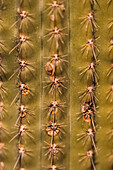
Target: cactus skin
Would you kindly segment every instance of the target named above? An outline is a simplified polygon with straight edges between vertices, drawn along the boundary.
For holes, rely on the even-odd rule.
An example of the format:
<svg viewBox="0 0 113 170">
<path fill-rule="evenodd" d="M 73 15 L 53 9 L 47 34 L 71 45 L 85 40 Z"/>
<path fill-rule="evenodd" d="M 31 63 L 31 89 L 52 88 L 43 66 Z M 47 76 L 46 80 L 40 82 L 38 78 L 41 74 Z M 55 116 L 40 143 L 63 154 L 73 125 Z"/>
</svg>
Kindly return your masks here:
<svg viewBox="0 0 113 170">
<path fill-rule="evenodd" d="M 69 61 L 69 54 L 68 56 L 69 50 L 69 29 L 68 16 L 69 14 L 68 1 L 61 2 L 64 4 L 64 5 L 66 9 L 64 13 L 63 12 L 64 18 L 62 18 L 59 14 L 58 16 L 60 17 L 57 17 L 55 22 L 50 21 L 50 16 L 47 16 L 46 8 L 47 10 L 47 4 L 53 2 L 50 0 L 51 1 L 45 0 L 47 1 L 43 0 L 42 9 L 42 39 L 43 43 L 42 60 L 44 72 L 43 70 L 42 75 L 42 82 L 44 82 L 42 85 L 43 87 L 47 85 L 45 80 L 49 80 L 47 73 L 46 75 L 45 67 L 46 63 L 50 61 L 51 60 L 45 57 L 50 57 L 54 54 L 56 54 L 59 49 L 59 54 L 64 55 L 66 55 L 65 60 Z M 68 62 L 66 62 L 62 64 L 62 69 L 58 68 L 57 66 L 56 73 L 57 77 L 60 78 L 64 77 L 63 82 L 64 80 L 63 85 L 67 88 L 60 88 L 62 93 L 61 95 L 57 90 L 56 95 L 56 99 L 61 103 L 65 102 L 65 106 L 63 108 L 64 112 L 63 112 L 59 110 L 57 114 L 55 116 L 56 122 L 65 124 L 64 125 L 63 129 L 65 133 L 66 134 L 61 134 L 60 133 L 61 137 L 60 139 L 57 135 L 54 141 L 61 146 L 64 154 L 59 154 L 58 157 L 58 161 L 56 158 L 54 164 L 55 165 L 62 169 L 64 168 L 69 169 L 69 153 L 68 155 L 67 150 L 69 147 L 69 135 L 68 137 L 69 131 L 69 83 L 68 79 L 69 73 L 69 67 Z M 42 150 L 41 154 L 42 158 L 42 163 L 41 170 L 44 166 L 45 170 L 47 168 L 49 169 L 51 163 L 45 155 L 46 153 L 44 148 L 45 146 L 45 141 L 49 143 L 50 143 L 50 138 L 47 134 L 45 130 L 45 125 L 48 123 L 49 119 L 47 116 L 47 112 L 43 108 L 47 107 L 54 99 L 54 93 L 48 93 L 49 89 L 45 88 L 43 89 L 42 106 L 42 124 L 44 128 L 43 127 L 42 136 Z M 66 28 L 61 32 L 68 34 L 68 35 L 63 36 L 64 44 L 63 43 L 59 41 L 59 44 L 55 43 L 55 41 L 52 42 L 54 43 L 49 43 L 52 41 L 47 42 L 48 38 L 49 40 L 49 35 L 47 38 L 46 36 L 49 31 L 46 29 L 52 29 L 56 26 L 59 28 Z"/>
<path fill-rule="evenodd" d="M 80 21 L 79 17 L 81 17 L 81 10 L 85 15 L 89 9 L 89 4 L 87 0 L 86 3 L 83 7 L 83 1 L 69 0 L 70 18 L 70 30 L 71 28 L 70 37 L 70 61 L 69 63 L 70 71 L 71 72 L 67 71 L 69 75 L 70 81 L 70 102 L 69 101 L 69 93 L 68 95 L 67 103 L 70 103 L 70 112 L 66 111 L 68 113 L 70 113 L 70 118 L 68 117 L 64 124 L 69 124 L 69 119 L 71 126 L 71 136 L 69 133 L 69 126 L 66 127 L 66 136 L 65 145 L 68 146 L 69 142 L 71 147 L 66 147 L 65 152 L 66 153 L 70 154 L 70 159 L 65 158 L 64 165 L 67 159 L 67 162 L 65 166 L 67 170 L 81 170 L 88 168 L 79 163 L 79 158 L 78 153 L 84 153 L 85 151 L 81 145 L 82 144 L 77 142 L 77 134 L 83 131 L 81 129 L 85 129 L 85 125 L 81 122 L 77 122 L 76 117 L 76 113 L 80 111 L 80 103 L 78 99 L 78 92 L 86 88 L 86 82 L 81 83 L 81 77 L 79 76 L 81 64 L 87 65 L 87 59 L 82 56 L 80 52 L 80 47 L 87 39 L 85 34 L 83 34 L 85 31 L 81 29 Z M 107 7 L 107 0 L 103 1 L 99 1 L 100 8 L 96 5 L 96 18 L 98 22 L 99 27 L 96 35 L 101 37 L 98 41 L 100 52 L 99 58 L 100 62 L 97 68 L 100 77 L 99 81 L 98 96 L 99 101 L 98 102 L 99 107 L 98 112 L 99 117 L 96 117 L 97 127 L 98 130 L 96 136 L 97 141 L 96 145 L 99 150 L 96 158 L 97 166 L 96 164 L 97 170 L 111 170 L 111 162 L 109 162 L 107 155 L 111 153 L 112 147 L 112 143 L 108 141 L 107 133 L 112 129 L 112 125 L 107 118 L 108 113 L 112 108 L 111 104 L 105 100 L 106 98 L 106 92 L 110 88 L 110 83 L 106 76 L 107 74 L 107 70 L 111 65 L 110 59 L 108 55 L 108 48 L 109 42 L 112 36 L 112 31 L 109 32 L 107 26 L 109 22 L 109 19 L 112 19 L 113 4 Z M 34 156 L 32 160 L 25 166 L 27 170 L 36 170 L 43 168 L 43 163 L 48 160 L 44 158 L 44 154 L 39 154 L 44 151 L 40 151 L 42 144 L 43 139 L 47 141 L 44 136 L 41 136 L 42 130 L 42 125 L 48 121 L 43 114 L 43 110 L 41 110 L 44 96 L 42 87 L 43 83 L 40 79 L 42 75 L 44 81 L 46 74 L 42 74 L 44 66 L 44 62 L 42 58 L 42 54 L 41 41 L 40 37 L 42 32 L 48 27 L 48 21 L 43 20 L 43 28 L 41 32 L 41 27 L 40 8 L 42 5 L 42 1 L 32 0 L 32 8 L 30 8 L 29 4 L 25 3 L 25 8 L 29 10 L 36 15 L 35 21 L 35 25 L 36 31 L 33 32 L 34 55 L 31 54 L 32 61 L 36 63 L 36 67 L 35 74 L 36 79 L 29 83 L 36 93 L 35 97 L 33 98 L 32 103 L 28 102 L 28 105 L 35 108 L 34 111 L 36 115 L 36 120 L 31 120 L 30 127 L 35 130 L 36 143 L 28 142 L 28 146 L 30 146 Z M 15 1 L 4 0 L 2 6 L 0 0 L 0 14 L 5 22 L 3 22 L 4 29 L 0 35 L 1 39 L 5 40 L 5 44 L 8 49 L 7 50 L 6 54 L 4 54 L 4 61 L 7 66 L 8 73 L 7 78 L 15 71 L 16 51 L 9 55 L 8 53 L 11 48 L 15 45 L 15 38 L 14 38 L 17 34 L 17 28 L 16 26 L 9 30 L 10 26 L 15 22 L 16 16 L 16 10 L 17 6 Z M 8 115 L 4 121 L 5 127 L 11 132 L 17 118 L 17 108 L 14 104 L 10 106 L 12 100 L 16 94 L 17 90 L 15 84 L 17 80 L 16 76 L 11 80 L 5 82 L 5 86 L 8 90 L 8 97 L 5 101 L 5 106 L 8 111 Z M 10 134 L 5 140 L 8 151 L 7 154 L 7 158 L 4 158 L 5 170 L 12 170 L 13 166 L 15 162 L 15 157 L 17 157 L 17 142 L 16 140 L 11 143 L 8 143 L 11 138 Z M 46 55 L 46 49 L 43 54 Z M 42 159 L 46 160 L 41 161 Z"/>
<path fill-rule="evenodd" d="M 108 154 L 111 153 L 112 147 L 112 146 L 111 142 L 108 142 L 108 137 L 107 133 L 112 127 L 110 121 L 107 121 L 108 110 L 112 109 L 111 105 L 106 101 L 106 92 L 109 88 L 107 77 L 106 78 L 107 72 L 107 68 L 110 68 L 111 65 L 110 60 L 108 56 L 108 48 L 109 36 L 112 36 L 112 33 L 108 31 L 108 30 L 107 26 L 109 22 L 108 20 L 113 17 L 112 14 L 113 8 L 111 4 L 108 9 L 107 5 L 107 1 L 98 1 L 100 6 L 100 9 L 99 7 L 95 5 L 96 9 L 96 15 L 95 15 L 98 25 L 99 25 L 98 32 L 96 32 L 96 37 L 100 37 L 97 44 L 98 44 L 100 52 L 99 57 L 100 62 L 98 66 L 97 67 L 97 71 L 99 74 L 100 79 L 99 80 L 99 88 L 97 89 L 97 93 L 99 101 L 97 103 L 99 107 L 97 114 L 96 120 L 97 128 L 96 138 L 97 142 L 96 145 L 99 150 L 98 149 L 98 153 L 96 156 L 96 166 L 97 170 L 104 169 L 104 170 L 108 169 L 112 169 L 111 164 L 108 159 Z M 82 121 L 82 120 L 78 122 L 76 119 L 76 115 L 80 110 L 80 104 L 78 100 L 79 95 L 78 92 L 85 88 L 85 85 L 86 81 L 82 79 L 78 76 L 80 72 L 79 66 L 80 68 L 82 63 L 83 67 L 87 63 L 88 59 L 83 56 L 81 56 L 80 49 L 81 46 L 87 38 L 85 34 L 85 30 L 81 29 L 80 21 L 79 17 L 84 16 L 88 11 L 89 13 L 89 4 L 87 0 L 86 3 L 83 7 L 83 1 L 75 1 L 71 0 L 70 3 L 71 4 L 70 8 L 71 14 L 70 12 L 71 41 L 70 47 L 71 51 L 71 62 L 70 66 L 71 70 L 70 69 L 71 75 L 71 79 L 70 77 L 71 83 L 70 88 L 71 94 L 71 128 L 71 140 L 70 147 L 71 145 L 70 152 L 71 153 L 70 160 L 70 170 L 74 170 L 74 165 L 76 161 L 76 169 L 84 170 L 88 168 L 90 166 L 87 164 L 84 166 L 78 162 L 79 158 L 78 153 L 84 153 L 86 148 L 84 149 L 80 142 L 76 142 L 77 138 L 76 134 L 84 132 L 83 131 L 86 127 Z M 78 8 L 75 10 L 76 6 Z M 82 11 L 82 15 L 81 13 L 80 11 Z"/>
<path fill-rule="evenodd" d="M 13 51 L 9 56 L 9 50 L 10 52 L 11 48 L 15 46 L 16 38 L 18 34 L 18 25 L 15 25 L 12 29 L 8 30 L 11 26 L 16 20 L 16 11 L 18 4 L 19 1 L 14 1 L 10 2 L 6 0 L 2 2 L 4 2 L 4 7 L 0 8 L 0 13 L 3 19 L 3 30 L 1 36 L 0 34 L 0 39 L 6 40 L 5 41 L 5 46 L 7 47 L 6 52 L 3 56 L 4 57 L 4 61 L 7 66 L 7 79 L 5 82 L 5 87 L 7 87 L 8 91 L 8 96 L 5 100 L 5 107 L 8 111 L 8 113 L 5 117 L 4 124 L 7 129 L 8 129 L 9 133 L 9 134 L 5 140 L 6 146 L 7 148 L 6 157 L 4 157 L 4 161 L 5 165 L 4 169 L 7 170 L 12 170 L 16 160 L 17 156 L 17 154 L 18 138 L 17 138 L 9 144 L 10 139 L 15 135 L 10 133 L 15 130 L 14 125 L 17 119 L 18 113 L 17 106 L 14 102 L 11 107 L 11 102 L 14 98 L 18 91 L 16 87 L 17 79 L 17 74 L 10 80 L 8 82 L 8 79 L 14 72 L 17 67 L 18 67 L 17 62 L 17 50 Z M 25 160 L 28 162 L 23 165 L 26 169 L 32 170 L 30 169 L 34 169 L 33 170 L 39 169 L 40 163 L 40 131 L 39 125 L 40 111 L 40 80 L 38 76 L 40 73 L 41 68 L 40 63 L 40 19 L 38 16 L 40 15 L 39 2 L 34 0 L 31 4 L 32 8 L 28 4 L 27 2 L 22 5 L 24 5 L 23 9 L 27 10 L 34 14 L 34 23 L 35 30 L 34 28 L 30 26 L 29 34 L 31 32 L 30 36 L 32 37 L 33 47 L 33 51 L 30 55 L 28 59 L 29 62 L 33 63 L 34 68 L 35 68 L 33 73 L 34 77 L 30 74 L 28 72 L 27 80 L 29 81 L 28 83 L 31 89 L 33 89 L 33 93 L 35 94 L 32 99 L 30 101 L 26 99 L 27 107 L 30 109 L 28 110 L 33 109 L 33 110 L 35 114 L 35 118 L 33 118 L 29 117 L 30 125 L 28 124 L 30 130 L 33 130 L 33 137 L 35 137 L 34 141 L 27 138 L 26 141 L 27 142 L 26 147 L 27 149 L 32 151 L 33 157 L 30 157 L 32 158 Z M 0 157 L 0 161 L 2 161 L 1 159 Z"/>
</svg>

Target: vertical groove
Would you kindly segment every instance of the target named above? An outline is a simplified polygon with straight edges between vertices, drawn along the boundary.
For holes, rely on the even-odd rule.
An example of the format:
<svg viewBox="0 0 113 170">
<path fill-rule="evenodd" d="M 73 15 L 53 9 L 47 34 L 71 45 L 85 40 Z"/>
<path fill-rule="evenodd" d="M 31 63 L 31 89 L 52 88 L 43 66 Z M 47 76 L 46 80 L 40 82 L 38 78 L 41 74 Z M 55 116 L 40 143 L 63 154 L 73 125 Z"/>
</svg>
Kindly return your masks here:
<svg viewBox="0 0 113 170">
<path fill-rule="evenodd" d="M 71 140 L 70 134 L 71 136 L 71 109 L 70 104 L 71 106 L 70 99 L 70 95 L 71 91 L 70 90 L 70 77 L 71 79 L 70 74 L 70 70 L 71 64 L 70 59 L 71 61 L 70 45 L 71 37 L 70 38 L 71 33 L 70 24 L 70 0 L 68 0 L 68 36 L 69 34 L 68 39 L 68 46 L 69 44 L 68 49 L 68 62 L 69 60 L 68 69 L 69 74 L 68 77 L 69 82 L 68 85 L 69 96 L 68 94 L 69 102 L 69 108 L 68 112 L 70 113 L 68 113 L 69 119 L 68 123 L 69 121 L 69 131 L 68 129 L 69 133 L 69 141 L 68 139 L 69 143 L 69 156 L 68 160 L 69 164 L 68 165 L 68 169 L 71 170 L 70 159 L 71 152 L 70 147 L 71 149 L 70 145 L 71 143 L 70 138 Z"/>
<path fill-rule="evenodd" d="M 107 27 L 109 32 L 108 36 L 110 40 L 109 43 L 108 52 L 107 56 L 108 54 L 108 59 L 110 62 L 110 67 L 111 68 L 107 69 L 107 83 L 111 84 L 110 85 L 110 89 L 107 91 L 107 95 L 106 97 L 107 101 L 108 102 L 112 109 L 110 110 L 108 110 L 109 115 L 108 113 L 107 118 L 108 120 L 109 118 L 108 122 L 109 124 L 109 120 L 112 127 L 112 129 L 107 133 L 109 136 L 108 140 L 110 140 L 107 142 L 111 141 L 109 142 L 113 144 L 113 126 L 112 126 L 113 124 L 113 24 L 109 27 L 108 28 L 109 24 L 108 23 Z M 108 154 L 109 156 L 108 160 L 111 164 L 111 169 L 113 170 L 113 158 L 112 160 L 113 154 L 113 146 L 111 152 L 111 153 Z M 112 20 L 109 21 L 113 23 L 113 2 L 112 0 L 108 0 L 107 5 L 109 11 L 109 9 L 112 5 Z M 111 31 L 112 33 L 110 36 Z"/>
<path fill-rule="evenodd" d="M 41 93 L 40 98 L 40 118 L 39 122 L 40 134 L 40 142 L 41 140 L 40 145 L 40 170 L 42 170 L 42 127 L 41 129 L 42 125 L 42 108 L 43 94 L 43 83 L 42 85 L 43 77 L 43 24 L 42 26 L 43 20 L 42 10 L 43 6 L 43 0 L 40 0 L 40 18 L 41 28 L 40 26 L 41 30 L 40 28 L 41 38 L 41 47 L 40 58 L 41 66 L 40 64 L 40 69 L 41 73 L 40 71 L 41 75 L 40 80 L 40 87 L 41 91 L 40 95 Z"/>
</svg>

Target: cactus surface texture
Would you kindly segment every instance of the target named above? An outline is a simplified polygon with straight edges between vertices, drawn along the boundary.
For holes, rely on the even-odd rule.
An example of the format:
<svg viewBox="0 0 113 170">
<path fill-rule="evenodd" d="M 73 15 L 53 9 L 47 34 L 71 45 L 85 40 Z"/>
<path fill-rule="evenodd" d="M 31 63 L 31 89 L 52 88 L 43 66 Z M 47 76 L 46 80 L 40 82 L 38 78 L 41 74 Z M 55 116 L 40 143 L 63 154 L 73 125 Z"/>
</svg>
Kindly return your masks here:
<svg viewBox="0 0 113 170">
<path fill-rule="evenodd" d="M 0 170 L 91 170 L 113 170 L 113 0 L 9 0 L 0 0 Z"/>
</svg>

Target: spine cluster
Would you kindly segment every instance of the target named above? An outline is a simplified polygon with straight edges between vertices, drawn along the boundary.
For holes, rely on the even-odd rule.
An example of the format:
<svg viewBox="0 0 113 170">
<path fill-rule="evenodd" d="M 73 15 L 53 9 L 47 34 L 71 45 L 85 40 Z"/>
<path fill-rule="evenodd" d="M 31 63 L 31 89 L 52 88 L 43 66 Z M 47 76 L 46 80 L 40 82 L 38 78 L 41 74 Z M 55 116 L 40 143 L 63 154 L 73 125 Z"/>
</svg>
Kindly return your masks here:
<svg viewBox="0 0 113 170">
<path fill-rule="evenodd" d="M 13 53 L 16 49 L 17 53 L 17 68 L 13 74 L 9 77 L 9 80 L 13 78 L 15 76 L 17 76 L 17 83 L 16 83 L 18 91 L 11 104 L 12 106 L 15 102 L 18 110 L 18 114 L 17 119 L 15 125 L 16 131 L 13 133 L 16 133 L 9 142 L 12 142 L 16 137 L 18 140 L 18 156 L 13 168 L 13 170 L 16 169 L 24 170 L 24 157 L 28 156 L 32 156 L 31 150 L 26 149 L 26 147 L 30 147 L 31 146 L 26 146 L 28 139 L 26 138 L 30 138 L 32 140 L 34 139 L 32 135 L 32 130 L 29 130 L 28 125 L 30 125 L 29 118 L 29 116 L 33 116 L 34 114 L 32 110 L 31 112 L 27 106 L 28 103 L 31 99 L 33 94 L 31 89 L 28 87 L 27 82 L 32 80 L 33 78 L 33 74 L 34 68 L 32 64 L 28 62 L 30 57 L 31 57 L 31 51 L 33 51 L 33 46 L 31 37 L 31 33 L 33 33 L 33 29 L 32 28 L 34 20 L 33 16 L 35 15 L 28 13 L 31 12 L 26 9 L 24 9 L 24 0 L 19 0 L 21 1 L 17 1 L 17 12 L 16 17 L 17 15 L 17 20 L 11 25 L 10 30 L 14 27 L 17 27 L 18 33 L 17 37 L 16 38 L 16 45 L 10 50 L 9 54 Z M 27 1 L 29 7 L 31 1 Z M 33 57 L 33 52 L 32 55 Z"/>
<path fill-rule="evenodd" d="M 44 57 L 44 58 L 49 59 L 48 60 L 45 66 L 46 71 L 48 78 L 49 79 L 43 83 L 47 84 L 44 86 L 45 90 L 48 90 L 48 100 L 53 100 L 47 105 L 48 114 L 47 119 L 48 117 L 48 122 L 46 126 L 46 132 L 49 137 L 50 141 L 48 142 L 45 141 L 45 145 L 44 148 L 46 151 L 45 156 L 48 156 L 50 163 L 49 167 L 47 169 L 57 170 L 58 169 L 63 169 L 62 165 L 58 165 L 58 160 L 59 160 L 61 156 L 63 159 L 63 152 L 64 154 L 63 148 L 65 147 L 63 143 L 60 143 L 64 135 L 65 134 L 63 128 L 64 130 L 65 125 L 61 121 L 63 116 L 59 114 L 61 113 L 62 115 L 65 111 L 64 112 L 65 106 L 65 101 L 62 102 L 62 96 L 65 96 L 65 88 L 66 90 L 65 82 L 65 70 L 66 64 L 68 61 L 64 58 L 68 55 L 67 54 L 63 54 L 64 51 L 68 51 L 64 49 L 66 44 L 65 40 L 67 35 L 64 31 L 68 28 L 64 28 L 63 20 L 64 21 L 65 20 L 65 16 L 64 14 L 65 10 L 65 6 L 62 1 L 58 0 L 55 1 L 51 1 L 47 3 L 47 7 L 44 11 L 47 17 L 46 18 L 50 17 L 50 27 L 52 28 L 48 28 L 48 33 L 43 37 L 47 38 L 47 42 L 46 46 L 47 46 L 49 51 L 48 52 L 49 56 Z M 61 77 L 60 75 L 64 75 L 64 76 Z"/>
<path fill-rule="evenodd" d="M 85 16 L 81 17 L 81 23 L 84 29 L 85 31 L 86 29 L 86 35 L 89 36 L 87 41 L 83 46 L 82 44 L 82 49 L 81 49 L 83 57 L 86 57 L 89 61 L 88 65 L 84 67 L 80 67 L 81 70 L 80 75 L 82 75 L 82 78 L 86 77 L 85 78 L 87 86 L 85 90 L 81 91 L 80 94 L 79 98 L 81 99 L 81 104 L 80 106 L 81 110 L 80 117 L 79 115 L 77 119 L 78 121 L 81 117 L 85 123 L 86 131 L 82 133 L 77 135 L 78 137 L 77 141 L 78 140 L 79 141 L 83 140 L 83 145 L 86 146 L 87 150 L 85 154 L 80 154 L 80 158 L 79 162 L 85 161 L 90 163 L 90 168 L 96 170 L 95 161 L 95 155 L 97 151 L 95 139 L 96 127 L 96 122 L 95 118 L 97 110 L 97 103 L 96 90 L 98 86 L 98 83 L 99 77 L 96 70 L 96 67 L 98 63 L 99 62 L 97 58 L 99 51 L 99 50 L 96 44 L 96 40 L 99 38 L 95 36 L 97 29 L 98 31 L 98 26 L 95 20 L 95 5 L 99 5 L 97 1 L 91 0 L 89 1 L 90 5 L 90 12 Z"/>
</svg>

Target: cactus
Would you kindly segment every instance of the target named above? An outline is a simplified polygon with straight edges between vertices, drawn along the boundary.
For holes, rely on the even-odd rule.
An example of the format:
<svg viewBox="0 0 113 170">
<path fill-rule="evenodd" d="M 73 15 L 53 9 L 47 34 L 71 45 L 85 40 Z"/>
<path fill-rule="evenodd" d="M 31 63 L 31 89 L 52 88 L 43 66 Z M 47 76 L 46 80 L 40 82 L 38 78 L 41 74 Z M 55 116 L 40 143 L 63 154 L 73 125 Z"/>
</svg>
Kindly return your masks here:
<svg viewBox="0 0 113 170">
<path fill-rule="evenodd" d="M 91 35 L 90 31 L 91 29 L 91 25 L 87 30 L 87 34 L 84 27 L 80 23 L 83 21 L 81 17 L 86 16 L 90 12 L 90 1 L 87 1 L 83 4 L 84 1 L 76 2 L 78 1 L 71 1 L 70 23 L 71 31 L 71 57 L 70 55 L 71 61 L 71 79 L 70 77 L 71 82 L 70 87 L 71 95 L 71 128 L 71 135 L 70 139 L 71 143 L 70 142 L 71 149 L 70 147 L 71 157 L 70 155 L 71 165 L 69 169 L 74 170 L 74 164 L 76 161 L 76 169 L 85 169 L 90 168 L 90 162 L 87 162 L 84 166 L 84 162 L 79 162 L 81 157 L 77 153 L 85 154 L 87 149 L 90 149 L 90 140 L 87 141 L 86 145 L 83 146 L 84 140 L 80 142 L 79 139 L 81 137 L 76 134 L 84 134 L 87 129 L 87 123 L 84 122 L 83 119 L 77 120 L 78 116 L 76 113 L 80 112 L 80 103 L 81 103 L 79 98 L 81 89 L 85 89 L 87 85 L 87 77 L 91 78 L 92 72 L 88 68 L 90 62 L 90 54 L 91 56 L 90 50 L 88 56 L 84 55 L 87 53 L 82 54 L 80 50 L 81 50 L 82 46 L 87 40 Z M 98 74 L 97 78 L 98 84 L 96 90 L 96 97 L 99 99 L 96 102 L 97 110 L 96 108 L 95 123 L 96 127 L 95 138 L 95 144 L 97 149 L 97 153 L 95 155 L 94 161 L 96 169 L 112 169 L 112 160 L 109 160 L 109 154 L 111 154 L 112 146 L 112 140 L 108 140 L 108 136 L 107 133 L 112 129 L 112 125 L 108 119 L 107 121 L 108 112 L 112 109 L 112 105 L 106 99 L 106 93 L 110 88 L 108 83 L 111 78 L 108 80 L 107 76 L 108 72 L 107 69 L 111 67 L 110 65 L 109 48 L 109 43 L 112 36 L 112 31 L 108 29 L 109 27 L 109 23 L 112 18 L 112 9 L 113 11 L 112 5 L 108 6 L 106 1 L 98 1 L 99 5 L 96 2 L 94 5 L 94 14 L 97 25 L 97 30 L 95 30 L 95 36 L 100 38 L 95 42 L 99 50 L 99 56 L 97 50 L 97 60 L 99 60 L 95 67 L 96 73 Z M 81 67 L 87 68 L 86 74 L 81 74 L 82 72 Z M 72 6 L 77 7 L 76 11 Z M 77 42 L 75 44 L 72 42 Z M 79 140 L 77 141 L 75 145 L 75 141 Z M 77 76 L 80 75 L 82 76 Z M 99 75 L 99 80 L 98 78 Z"/>
<path fill-rule="evenodd" d="M 30 1 L 12 1 L 14 2 L 3 1 L 3 4 L 0 4 L 1 22 L 2 26 L 1 31 L 1 39 L 4 44 L 4 51 L 0 52 L 3 57 L 4 64 L 1 63 L 1 71 L 2 75 L 5 70 L 5 67 L 3 71 L 2 66 L 6 65 L 6 80 L 5 79 L 5 75 L 3 80 L 5 82 L 0 86 L 6 88 L 7 95 L 5 98 L 5 94 L 3 94 L 4 106 L 4 110 L 6 109 L 7 113 L 4 112 L 4 119 L 2 123 L 4 130 L 8 129 L 8 134 L 4 136 L 5 148 L 6 148 L 4 157 L 0 157 L 0 168 L 5 167 L 2 169 L 18 169 L 22 168 L 29 169 L 35 169 L 40 166 L 40 158 L 40 147 L 39 149 L 40 141 L 40 135 L 39 120 L 40 106 L 38 102 L 40 99 L 40 81 L 37 75 L 41 74 L 40 73 L 40 35 L 40 18 L 37 17 L 40 13 L 39 8 L 39 2 L 30 3 Z M 20 15 L 25 15 L 21 11 L 25 11 L 29 12 L 26 18 L 21 25 Z M 25 84 L 21 84 L 21 81 L 26 84 L 23 86 Z M 20 22 L 15 22 L 18 20 Z M 23 108 L 23 113 L 21 112 Z M 38 156 L 36 159 L 36 154 Z M 25 105 L 25 107 L 22 106 Z"/>
<path fill-rule="evenodd" d="M 84 169 L 109 170 L 113 168 L 113 145 L 112 147 L 113 133 L 113 80 L 113 0 L 107 0 L 103 1 L 95 0 L 83 0 L 79 1 L 75 0 L 56 1 L 48 0 L 18 0 L 14 1 L 0 0 L 0 169 L 8 170 L 17 169 L 25 170 L 60 169 L 73 170 Z M 53 125 L 58 128 L 54 132 L 50 129 Z M 89 115 L 88 110 L 90 110 L 90 118 Z M 59 5 L 58 7 L 52 7 Z"/>
</svg>

